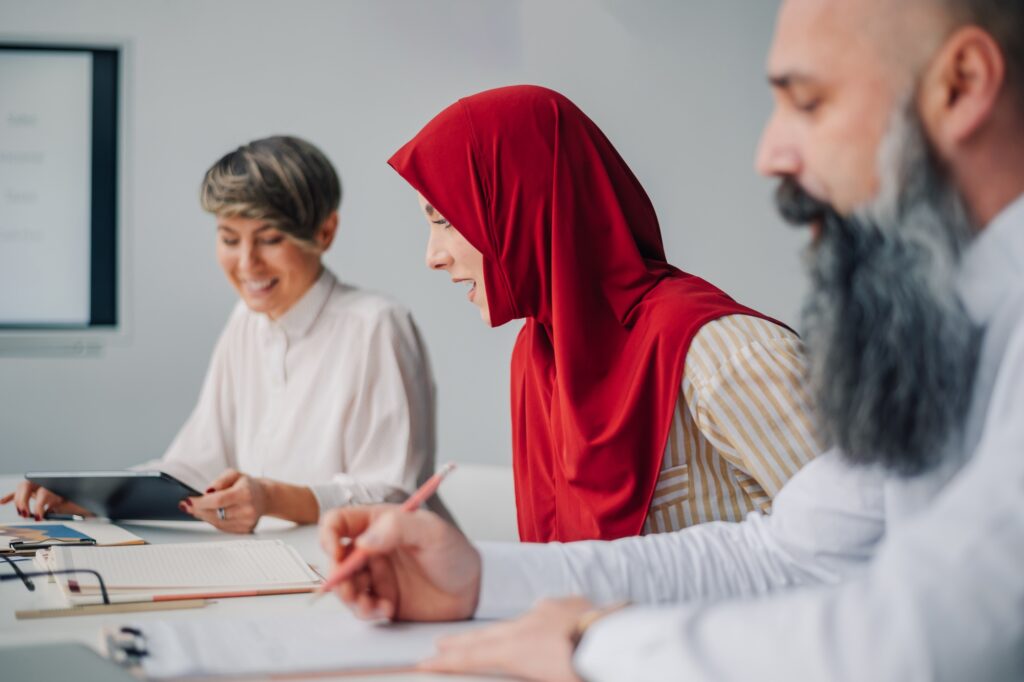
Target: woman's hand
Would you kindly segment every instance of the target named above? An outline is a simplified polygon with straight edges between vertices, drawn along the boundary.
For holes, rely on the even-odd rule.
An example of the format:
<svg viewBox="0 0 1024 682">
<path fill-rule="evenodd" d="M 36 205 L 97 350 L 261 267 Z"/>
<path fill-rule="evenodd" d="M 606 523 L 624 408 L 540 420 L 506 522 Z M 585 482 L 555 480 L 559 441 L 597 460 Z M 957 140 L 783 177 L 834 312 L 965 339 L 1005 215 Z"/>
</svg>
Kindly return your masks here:
<svg viewBox="0 0 1024 682">
<path fill-rule="evenodd" d="M 27 480 L 19 482 L 14 491 L 0 498 L 0 504 L 7 504 L 13 502 L 19 515 L 24 518 L 33 518 L 37 521 L 41 521 L 46 513 L 50 511 L 85 516 L 92 516 L 92 513 L 79 506 L 32 482 Z"/>
<path fill-rule="evenodd" d="M 268 510 L 268 496 L 264 479 L 252 477 L 232 469 L 228 469 L 212 482 L 205 495 L 187 498 L 180 504 L 180 508 L 200 520 L 205 521 L 223 531 L 238 533 L 250 533 L 259 520 Z"/>
<path fill-rule="evenodd" d="M 435 514 L 425 510 L 406 513 L 393 504 L 366 507 L 347 507 L 326 512 L 320 524 L 321 545 L 332 562 L 332 570 L 348 555 L 352 541 L 370 556 L 367 565 L 336 587 L 335 594 L 361 618 L 418 621 L 442 621 L 467 619 L 475 612 L 480 589 L 481 561 L 479 554 L 462 533 Z"/>
</svg>

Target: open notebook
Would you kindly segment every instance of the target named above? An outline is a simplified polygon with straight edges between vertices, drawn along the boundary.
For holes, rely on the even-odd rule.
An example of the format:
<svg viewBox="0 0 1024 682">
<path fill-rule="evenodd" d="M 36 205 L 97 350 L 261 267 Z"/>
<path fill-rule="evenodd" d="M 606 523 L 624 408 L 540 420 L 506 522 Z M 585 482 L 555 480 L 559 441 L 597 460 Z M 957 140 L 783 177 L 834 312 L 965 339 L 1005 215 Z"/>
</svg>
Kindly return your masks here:
<svg viewBox="0 0 1024 682">
<path fill-rule="evenodd" d="M 37 555 L 37 561 L 52 570 L 85 568 L 97 571 L 104 579 L 112 602 L 157 601 L 176 599 L 217 598 L 312 591 L 323 579 L 304 562 L 294 548 L 279 540 L 235 540 L 231 541 L 149 545 L 126 547 L 55 547 Z M 71 605 L 102 603 L 98 582 L 92 575 L 82 574 L 56 576 L 61 587 Z"/>
</svg>

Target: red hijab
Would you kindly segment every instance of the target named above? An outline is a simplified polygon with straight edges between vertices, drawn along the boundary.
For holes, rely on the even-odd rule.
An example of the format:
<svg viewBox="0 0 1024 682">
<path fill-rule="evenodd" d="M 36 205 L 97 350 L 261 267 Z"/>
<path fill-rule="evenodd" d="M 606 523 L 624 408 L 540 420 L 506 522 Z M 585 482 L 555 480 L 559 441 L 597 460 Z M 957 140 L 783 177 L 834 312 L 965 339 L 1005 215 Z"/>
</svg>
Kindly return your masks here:
<svg viewBox="0 0 1024 682">
<path fill-rule="evenodd" d="M 757 315 L 711 285 L 667 264 L 655 211 L 643 188 L 599 128 L 565 96 L 537 86 L 513 86 L 486 91 L 460 100 L 443 111 L 388 160 L 390 165 L 437 209 L 482 255 L 491 326 L 526 317 L 512 354 L 512 434 L 519 533 L 523 541 L 561 541 L 614 538 L 639 534 L 652 498 L 681 384 L 685 357 L 692 338 L 702 325 L 721 316 L 740 313 Z"/>
</svg>

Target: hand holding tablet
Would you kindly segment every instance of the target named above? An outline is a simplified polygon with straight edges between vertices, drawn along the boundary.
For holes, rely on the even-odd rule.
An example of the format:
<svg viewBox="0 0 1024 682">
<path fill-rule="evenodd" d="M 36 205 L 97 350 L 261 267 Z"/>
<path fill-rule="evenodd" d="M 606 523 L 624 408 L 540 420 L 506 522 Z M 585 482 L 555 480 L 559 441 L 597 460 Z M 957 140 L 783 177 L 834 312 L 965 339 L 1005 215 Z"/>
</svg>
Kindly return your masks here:
<svg viewBox="0 0 1024 682">
<path fill-rule="evenodd" d="M 181 511 L 178 506 L 182 499 L 202 494 L 167 473 L 152 471 L 99 471 L 95 472 L 30 472 L 24 476 L 27 480 L 81 508 L 88 513 L 116 520 L 132 519 L 147 520 L 192 520 L 191 516 Z M 34 514 L 40 518 L 46 509 L 37 508 Z M 10 495 L 4 498 L 9 501 Z"/>
</svg>

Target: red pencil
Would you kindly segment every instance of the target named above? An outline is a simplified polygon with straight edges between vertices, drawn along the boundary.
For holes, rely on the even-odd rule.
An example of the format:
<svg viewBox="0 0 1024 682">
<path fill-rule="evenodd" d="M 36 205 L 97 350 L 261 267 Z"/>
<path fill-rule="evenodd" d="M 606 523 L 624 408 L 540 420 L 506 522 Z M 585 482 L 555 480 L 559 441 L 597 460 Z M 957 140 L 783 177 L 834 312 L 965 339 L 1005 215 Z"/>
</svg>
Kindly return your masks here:
<svg viewBox="0 0 1024 682">
<path fill-rule="evenodd" d="M 357 546 L 337 567 L 328 578 L 312 595 L 310 603 L 314 602 L 321 596 L 348 578 L 365 565 L 368 558 L 366 552 Z M 456 466 L 454 462 L 449 462 L 417 489 L 399 508 L 403 511 L 408 512 L 415 511 L 435 493 L 443 480 Z"/>
</svg>

